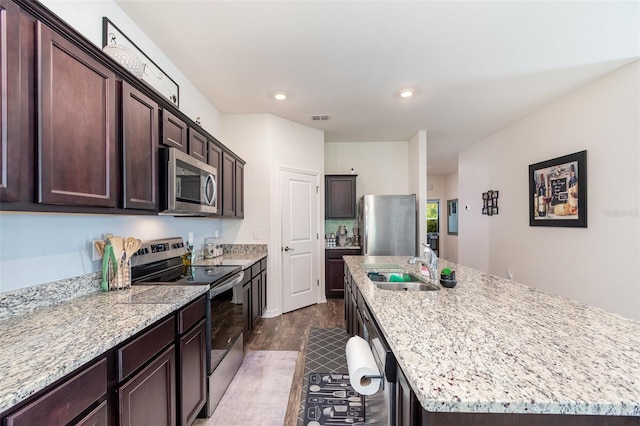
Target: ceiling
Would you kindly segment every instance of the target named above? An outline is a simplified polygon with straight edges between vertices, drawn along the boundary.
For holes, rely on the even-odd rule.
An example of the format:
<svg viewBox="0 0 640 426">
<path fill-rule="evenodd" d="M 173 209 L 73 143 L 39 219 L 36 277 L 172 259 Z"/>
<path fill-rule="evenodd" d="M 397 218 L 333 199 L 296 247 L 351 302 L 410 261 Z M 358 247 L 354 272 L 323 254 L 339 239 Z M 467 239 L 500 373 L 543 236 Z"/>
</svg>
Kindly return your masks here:
<svg viewBox="0 0 640 426">
<path fill-rule="evenodd" d="M 428 174 L 445 174 L 457 170 L 457 152 L 535 111 L 640 57 L 640 2 L 589 1 L 585 2 L 535 1 L 460 2 L 456 1 L 256 1 L 166 0 L 160 1 L 114 0 L 222 114 L 270 113 L 325 132 L 325 141 L 408 141 L 419 129 L 428 131 Z M 398 90 L 413 87 L 418 93 L 411 99 L 399 98 Z M 275 101 L 272 96 L 277 91 L 287 92 L 287 101 Z M 330 114 L 328 121 L 312 121 L 310 115 Z"/>
</svg>

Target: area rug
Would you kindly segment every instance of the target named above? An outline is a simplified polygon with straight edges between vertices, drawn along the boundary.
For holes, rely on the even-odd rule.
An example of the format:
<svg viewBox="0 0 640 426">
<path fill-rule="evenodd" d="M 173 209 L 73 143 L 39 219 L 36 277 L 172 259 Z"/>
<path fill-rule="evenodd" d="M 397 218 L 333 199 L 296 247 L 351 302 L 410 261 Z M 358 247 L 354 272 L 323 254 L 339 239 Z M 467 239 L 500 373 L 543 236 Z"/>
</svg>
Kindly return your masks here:
<svg viewBox="0 0 640 426">
<path fill-rule="evenodd" d="M 345 349 L 349 337 L 344 329 L 338 328 L 310 328 L 309 335 L 305 351 L 305 365 L 301 399 L 298 414 L 298 426 L 307 426 L 307 422 L 304 421 L 305 417 L 305 404 L 307 400 L 307 390 L 309 386 L 309 378 L 311 373 L 326 371 L 335 374 L 348 374 L 348 369 L 346 360 Z"/>
<path fill-rule="evenodd" d="M 239 425 L 272 426 L 283 425 L 287 409 L 288 400 L 297 359 L 298 351 L 248 351 L 245 355 L 243 363 L 210 419 L 195 420 L 194 425 L 201 426 Z"/>
<path fill-rule="evenodd" d="M 311 372 L 308 377 L 303 424 L 307 426 L 320 426 L 344 424 L 365 424 L 364 396 L 355 391 L 351 385 L 348 374 L 337 374 L 330 372 Z"/>
</svg>

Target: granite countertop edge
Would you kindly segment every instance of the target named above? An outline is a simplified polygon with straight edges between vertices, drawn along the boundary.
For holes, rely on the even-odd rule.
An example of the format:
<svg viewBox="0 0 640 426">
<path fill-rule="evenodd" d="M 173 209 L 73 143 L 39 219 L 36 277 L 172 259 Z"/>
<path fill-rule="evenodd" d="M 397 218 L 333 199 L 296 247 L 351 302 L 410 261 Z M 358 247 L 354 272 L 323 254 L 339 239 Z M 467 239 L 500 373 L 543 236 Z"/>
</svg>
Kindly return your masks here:
<svg viewBox="0 0 640 426">
<path fill-rule="evenodd" d="M 31 396 L 88 363 L 158 321 L 174 312 L 207 292 L 209 286 L 134 286 L 126 290 L 94 293 L 0 321 L 0 370 L 4 372 L 0 378 L 0 413 L 5 412 Z"/>
<path fill-rule="evenodd" d="M 398 264 L 403 270 L 420 274 L 419 265 L 406 265 L 407 257 L 344 256 L 345 261 L 358 288 L 371 310 L 417 398 L 425 410 L 435 412 L 466 412 L 640 416 L 640 322 L 565 298 L 547 293 L 506 279 L 442 260 L 439 265 L 456 271 L 458 283 L 454 288 L 423 292 L 394 292 L 377 289 L 361 267 L 362 263 Z"/>
</svg>

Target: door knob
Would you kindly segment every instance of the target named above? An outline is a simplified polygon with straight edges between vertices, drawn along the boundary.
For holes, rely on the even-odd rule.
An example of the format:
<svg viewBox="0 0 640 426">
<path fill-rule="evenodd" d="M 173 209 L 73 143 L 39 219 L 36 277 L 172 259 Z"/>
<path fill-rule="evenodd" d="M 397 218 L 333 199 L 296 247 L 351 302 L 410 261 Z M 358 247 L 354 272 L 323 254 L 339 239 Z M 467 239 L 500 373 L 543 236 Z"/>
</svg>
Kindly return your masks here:
<svg viewBox="0 0 640 426">
<path fill-rule="evenodd" d="M 290 251 L 294 250 L 294 249 L 287 246 L 285 246 L 283 250 L 286 251 Z"/>
</svg>

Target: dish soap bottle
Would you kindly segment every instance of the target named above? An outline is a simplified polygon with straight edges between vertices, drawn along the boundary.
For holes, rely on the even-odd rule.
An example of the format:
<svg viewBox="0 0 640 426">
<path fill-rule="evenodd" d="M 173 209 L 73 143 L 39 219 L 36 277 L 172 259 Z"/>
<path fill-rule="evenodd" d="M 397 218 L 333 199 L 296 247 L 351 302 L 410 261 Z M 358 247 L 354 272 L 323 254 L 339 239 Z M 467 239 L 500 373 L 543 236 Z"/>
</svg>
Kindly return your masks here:
<svg viewBox="0 0 640 426">
<path fill-rule="evenodd" d="M 428 262 L 430 267 L 432 271 L 437 274 L 438 264 L 438 260 L 437 256 L 431 248 L 429 244 L 423 244 L 424 247 L 423 252 L 423 258 Z M 421 269 L 422 274 L 431 278 L 435 279 L 437 277 L 430 277 L 429 268 L 423 265 Z"/>
</svg>

